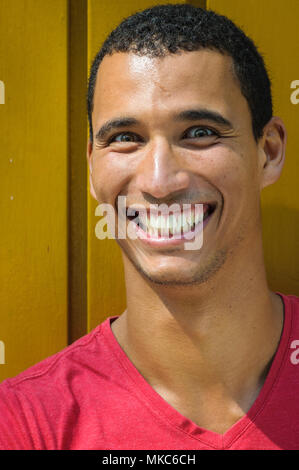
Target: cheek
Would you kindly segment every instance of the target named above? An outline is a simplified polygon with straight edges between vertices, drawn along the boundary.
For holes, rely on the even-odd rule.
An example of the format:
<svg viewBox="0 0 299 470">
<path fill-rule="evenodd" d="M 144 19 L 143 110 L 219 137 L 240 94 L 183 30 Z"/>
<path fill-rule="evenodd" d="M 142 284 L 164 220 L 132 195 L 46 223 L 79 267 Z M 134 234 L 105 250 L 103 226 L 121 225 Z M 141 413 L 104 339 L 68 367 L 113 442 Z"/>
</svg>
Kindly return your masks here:
<svg viewBox="0 0 299 470">
<path fill-rule="evenodd" d="M 116 156 L 111 157 L 107 156 L 94 159 L 92 178 L 94 189 L 99 201 L 102 202 L 108 202 L 113 205 L 117 197 L 122 191 L 122 194 L 131 176 L 130 165 L 123 159 Z"/>
<path fill-rule="evenodd" d="M 222 196 L 226 215 L 230 219 L 241 218 L 250 213 L 256 209 L 259 196 L 258 174 L 256 164 L 256 156 L 253 152 L 251 154 L 240 151 L 234 151 L 223 148 L 219 148 L 214 154 L 210 161 L 211 180 Z"/>
<path fill-rule="evenodd" d="M 247 184 L 248 170 L 247 166 L 245 163 L 245 158 L 242 154 L 238 154 L 235 152 L 224 147 L 219 147 L 216 149 L 211 149 L 211 153 L 206 153 L 202 162 L 203 165 L 202 170 L 210 180 L 215 187 L 221 192 L 223 196 L 227 197 L 233 192 L 238 192 L 245 188 Z"/>
</svg>

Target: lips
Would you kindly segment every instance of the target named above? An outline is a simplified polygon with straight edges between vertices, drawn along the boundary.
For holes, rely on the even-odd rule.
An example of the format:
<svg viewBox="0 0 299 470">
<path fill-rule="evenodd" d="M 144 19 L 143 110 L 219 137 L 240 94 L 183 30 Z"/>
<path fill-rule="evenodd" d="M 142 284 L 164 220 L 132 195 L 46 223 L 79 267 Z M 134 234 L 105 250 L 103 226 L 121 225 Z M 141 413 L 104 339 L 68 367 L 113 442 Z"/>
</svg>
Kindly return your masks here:
<svg viewBox="0 0 299 470">
<path fill-rule="evenodd" d="M 163 210 L 160 210 L 155 207 L 148 208 L 130 207 L 129 214 L 127 216 L 128 220 L 133 221 L 137 226 L 139 234 L 141 230 L 144 233 L 148 239 L 157 239 L 170 240 L 174 238 L 179 239 L 184 237 L 184 234 L 192 232 L 196 230 L 196 227 L 205 222 L 214 211 L 216 207 L 216 203 L 207 203 L 202 202 L 200 203 L 183 205 L 183 207 L 179 206 L 175 211 L 171 211 L 171 205 L 169 208 L 165 205 Z"/>
</svg>

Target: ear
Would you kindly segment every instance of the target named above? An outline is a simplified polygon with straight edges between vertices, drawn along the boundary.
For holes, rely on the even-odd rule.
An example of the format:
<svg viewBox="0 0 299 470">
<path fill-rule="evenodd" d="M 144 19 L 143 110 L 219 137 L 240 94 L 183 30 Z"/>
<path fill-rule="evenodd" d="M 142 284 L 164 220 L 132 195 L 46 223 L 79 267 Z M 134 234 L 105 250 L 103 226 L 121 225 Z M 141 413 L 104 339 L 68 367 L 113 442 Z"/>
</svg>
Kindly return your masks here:
<svg viewBox="0 0 299 470">
<path fill-rule="evenodd" d="M 264 128 L 264 132 L 259 144 L 260 150 L 261 180 L 261 189 L 274 183 L 278 180 L 281 174 L 285 159 L 286 144 L 287 138 L 287 132 L 283 121 L 277 116 L 273 116 L 269 121 Z"/>
<path fill-rule="evenodd" d="M 90 190 L 90 194 L 91 194 L 93 198 L 97 200 L 96 194 L 94 188 L 92 180 L 92 153 L 93 147 L 92 143 L 88 138 L 87 147 L 87 161 L 89 168 L 89 176 Z"/>
</svg>

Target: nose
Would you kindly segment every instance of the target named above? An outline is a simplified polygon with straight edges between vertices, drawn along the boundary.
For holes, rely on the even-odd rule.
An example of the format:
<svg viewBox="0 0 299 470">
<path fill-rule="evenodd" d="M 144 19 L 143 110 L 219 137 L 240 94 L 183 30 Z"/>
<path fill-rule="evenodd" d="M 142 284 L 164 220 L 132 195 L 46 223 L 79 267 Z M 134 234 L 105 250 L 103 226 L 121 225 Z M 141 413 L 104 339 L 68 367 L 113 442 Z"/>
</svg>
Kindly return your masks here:
<svg viewBox="0 0 299 470">
<path fill-rule="evenodd" d="M 187 189 L 190 183 L 190 177 L 188 172 L 183 167 L 179 160 L 179 155 L 176 155 L 167 139 L 161 138 L 154 140 L 151 145 L 144 149 L 145 154 L 137 169 L 136 185 L 141 192 L 145 192 L 156 198 L 163 198 L 174 192 Z"/>
</svg>

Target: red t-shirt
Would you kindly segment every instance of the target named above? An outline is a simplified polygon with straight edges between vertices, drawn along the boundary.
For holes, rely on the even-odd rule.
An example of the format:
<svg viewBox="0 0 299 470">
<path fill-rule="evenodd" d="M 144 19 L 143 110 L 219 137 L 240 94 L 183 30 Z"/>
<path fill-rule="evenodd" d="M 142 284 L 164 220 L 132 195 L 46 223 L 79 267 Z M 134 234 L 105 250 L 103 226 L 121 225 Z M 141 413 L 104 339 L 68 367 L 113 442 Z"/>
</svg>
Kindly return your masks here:
<svg viewBox="0 0 299 470">
<path fill-rule="evenodd" d="M 265 449 L 299 449 L 299 297 L 280 294 L 284 302 L 284 324 L 279 346 L 264 384 L 256 400 L 247 414 L 222 435 L 202 428 L 184 416 L 164 400 L 149 384 L 138 371 L 119 345 L 111 329 L 111 322 L 118 316 L 110 317 L 89 333 L 58 353 L 42 361 L 13 378 L 7 379 L 0 384 L 0 449 L 55 449 L 152 450 Z"/>
</svg>

